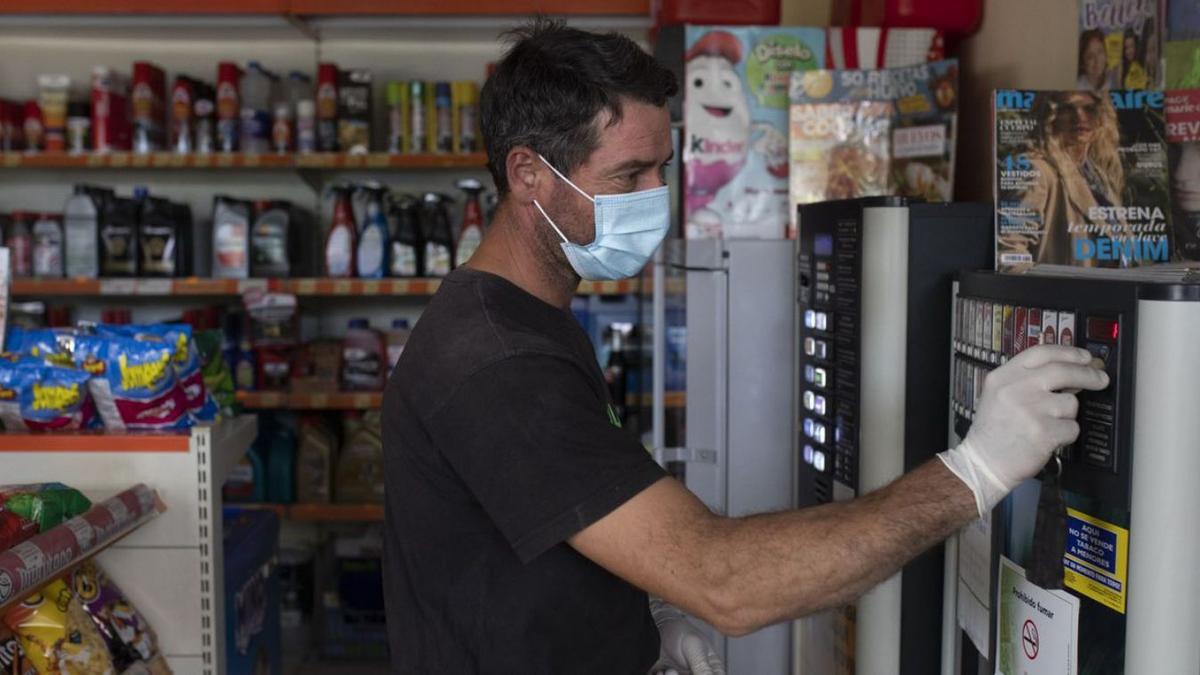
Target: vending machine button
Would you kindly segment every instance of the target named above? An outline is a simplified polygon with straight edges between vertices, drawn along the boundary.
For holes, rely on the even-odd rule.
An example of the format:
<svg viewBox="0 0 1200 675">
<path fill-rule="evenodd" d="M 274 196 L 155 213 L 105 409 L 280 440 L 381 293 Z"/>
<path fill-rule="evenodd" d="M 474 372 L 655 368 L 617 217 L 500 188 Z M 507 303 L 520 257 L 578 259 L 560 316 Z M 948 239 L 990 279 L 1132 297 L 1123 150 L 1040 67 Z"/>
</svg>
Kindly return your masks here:
<svg viewBox="0 0 1200 675">
<path fill-rule="evenodd" d="M 1086 345 L 1086 349 L 1102 361 L 1107 365 L 1110 352 L 1109 346 L 1105 344 L 1088 342 Z"/>
<path fill-rule="evenodd" d="M 814 421 L 811 419 L 806 418 L 803 422 L 803 429 L 805 436 L 809 437 L 813 437 Z"/>
<path fill-rule="evenodd" d="M 816 352 L 816 340 L 810 337 L 806 337 L 804 341 L 804 351 L 807 356 L 813 356 Z"/>
<path fill-rule="evenodd" d="M 817 358 L 823 359 L 823 360 L 828 358 L 828 343 L 823 340 L 816 340 L 815 349 Z"/>
<path fill-rule="evenodd" d="M 818 450 L 813 452 L 813 461 L 812 463 L 815 469 L 819 472 L 824 472 L 826 468 L 826 456 L 824 452 Z"/>
<path fill-rule="evenodd" d="M 823 312 L 818 312 L 815 319 L 816 323 L 816 329 L 822 331 L 828 330 L 829 320 L 829 316 Z"/>
<path fill-rule="evenodd" d="M 810 391 L 805 391 L 803 395 L 803 405 L 806 411 L 814 411 L 816 398 L 815 394 Z"/>
<path fill-rule="evenodd" d="M 817 313 L 813 310 L 806 310 L 804 316 L 804 321 L 805 327 L 811 329 L 815 329 L 817 324 L 816 321 L 816 315 Z"/>
<path fill-rule="evenodd" d="M 813 463 L 814 455 L 814 448 L 810 445 L 805 445 L 803 451 L 803 457 L 805 462 L 810 465 Z"/>
<path fill-rule="evenodd" d="M 805 368 L 805 378 L 806 382 L 810 383 L 814 383 L 815 379 L 815 370 L 814 366 L 806 365 Z"/>
<path fill-rule="evenodd" d="M 827 411 L 826 403 L 826 399 L 824 396 L 814 395 L 813 406 L 812 411 L 819 415 L 826 415 Z"/>
<path fill-rule="evenodd" d="M 818 388 L 825 388 L 827 383 L 827 377 L 826 370 L 822 368 L 814 368 L 814 376 L 812 381 Z"/>
<path fill-rule="evenodd" d="M 825 444 L 827 439 L 826 429 L 825 425 L 818 423 L 814 423 L 812 430 L 812 438 L 819 443 Z"/>
</svg>

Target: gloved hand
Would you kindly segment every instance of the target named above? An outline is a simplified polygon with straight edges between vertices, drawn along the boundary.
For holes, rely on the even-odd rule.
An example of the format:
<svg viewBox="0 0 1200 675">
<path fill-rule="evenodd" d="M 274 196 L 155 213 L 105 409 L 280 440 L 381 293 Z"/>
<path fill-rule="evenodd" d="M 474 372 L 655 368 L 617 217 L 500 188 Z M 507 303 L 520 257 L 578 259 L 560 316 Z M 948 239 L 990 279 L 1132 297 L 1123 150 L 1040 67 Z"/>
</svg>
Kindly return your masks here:
<svg viewBox="0 0 1200 675">
<path fill-rule="evenodd" d="M 662 673 L 680 675 L 725 675 L 725 669 L 723 664 L 706 635 L 679 610 L 659 598 L 651 597 L 650 602 L 651 613 L 660 632 L 660 658 L 650 672 L 654 674 Z"/>
<path fill-rule="evenodd" d="M 961 445 L 938 455 L 944 464 L 971 489 L 981 518 L 1021 482 L 1036 475 L 1047 463 L 1055 449 L 1074 443 L 1080 428 L 1075 420 L 1078 409 L 1077 393 L 1080 389 L 1101 390 L 1108 386 L 1109 378 L 1102 370 L 1092 365 L 1093 357 L 1087 350 L 1063 346 L 1043 345 L 1028 349 L 988 375 L 984 382 L 982 397 L 970 430 Z"/>
</svg>

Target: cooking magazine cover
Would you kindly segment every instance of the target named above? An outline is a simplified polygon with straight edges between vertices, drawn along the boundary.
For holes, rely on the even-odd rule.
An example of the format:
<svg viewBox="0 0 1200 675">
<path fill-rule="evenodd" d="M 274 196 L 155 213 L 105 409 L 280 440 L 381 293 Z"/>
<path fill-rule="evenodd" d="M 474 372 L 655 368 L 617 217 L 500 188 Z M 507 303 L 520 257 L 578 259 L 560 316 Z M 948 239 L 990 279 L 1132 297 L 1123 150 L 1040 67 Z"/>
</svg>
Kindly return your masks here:
<svg viewBox="0 0 1200 675">
<path fill-rule="evenodd" d="M 1144 89 L 1161 87 L 1163 79 L 1161 64 L 1162 56 L 1162 0 L 1080 0 L 1080 32 L 1077 77 L 1077 89 L 1103 91 L 1109 89 Z M 1194 4 L 1196 0 L 1176 0 L 1171 4 Z"/>
<path fill-rule="evenodd" d="M 685 142 L 683 147 L 686 237 L 784 238 L 788 222 L 788 90 L 792 72 L 821 68 L 825 57 L 825 30 L 818 28 L 687 26 L 685 38 L 684 110 Z"/>
<path fill-rule="evenodd" d="M 933 201 L 951 201 L 953 194 L 954 152 L 957 121 L 958 65 L 954 59 L 885 70 L 822 70 L 793 74 L 790 117 L 790 194 L 793 217 L 796 205 L 826 200 L 879 195 L 901 195 Z"/>
<path fill-rule="evenodd" d="M 1166 113 L 1173 227 L 1175 250 L 1178 257 L 1188 261 L 1200 261 L 1200 90 L 1167 92 Z"/>
<path fill-rule="evenodd" d="M 1036 263 L 1100 267 L 1127 267 L 1166 262 L 1173 258 L 1167 175 L 1167 157 L 1163 91 L 1113 90 L 1108 92 L 1001 90 L 994 93 L 995 152 L 994 189 L 996 205 L 997 267 L 1000 271 L 1020 271 Z"/>
</svg>

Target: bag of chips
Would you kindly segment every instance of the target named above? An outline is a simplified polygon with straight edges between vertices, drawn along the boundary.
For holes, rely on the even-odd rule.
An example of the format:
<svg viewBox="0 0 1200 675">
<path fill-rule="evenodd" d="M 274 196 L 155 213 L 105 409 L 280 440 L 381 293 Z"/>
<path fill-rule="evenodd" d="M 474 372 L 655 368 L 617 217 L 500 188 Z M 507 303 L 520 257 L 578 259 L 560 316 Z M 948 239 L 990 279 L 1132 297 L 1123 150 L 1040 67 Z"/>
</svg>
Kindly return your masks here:
<svg viewBox="0 0 1200 675">
<path fill-rule="evenodd" d="M 200 354 L 192 337 L 191 325 L 183 324 L 152 324 L 139 326 L 129 325 L 97 325 L 97 335 L 122 337 L 151 342 L 165 342 L 172 350 L 172 361 L 180 386 L 184 392 L 189 410 L 196 422 L 213 422 L 219 412 L 217 404 L 207 392 L 201 366 Z"/>
<path fill-rule="evenodd" d="M 232 371 L 222 355 L 221 350 L 224 337 L 223 330 L 208 330 L 195 334 L 195 342 L 201 357 L 203 378 L 206 389 L 217 403 L 222 414 L 231 415 L 237 414 L 238 408 Z"/>
<path fill-rule="evenodd" d="M 45 586 L 41 591 L 30 596 L 7 612 L 3 620 L 16 635 L 27 657 L 40 675 L 116 675 L 116 671 L 103 638 L 86 612 L 63 580 L 56 579 Z"/>
<path fill-rule="evenodd" d="M 162 430 L 187 429 L 192 423 L 185 395 L 178 382 L 172 362 L 174 351 L 163 339 L 140 340 L 127 337 L 79 335 L 74 340 L 73 359 L 80 368 L 92 376 L 89 385 L 95 405 L 106 428 L 118 430 Z"/>
<path fill-rule="evenodd" d="M 0 504 L 5 510 L 35 524 L 38 532 L 43 532 L 89 510 L 92 505 L 89 499 L 77 490 L 60 483 L 38 484 L 0 487 Z"/>
<path fill-rule="evenodd" d="M 77 567 L 70 575 L 71 587 L 96 628 L 103 637 L 118 672 L 170 672 L 158 648 L 156 635 L 145 619 L 101 569 L 91 560 Z"/>
<path fill-rule="evenodd" d="M 71 353 L 74 331 L 70 329 L 32 329 L 10 328 L 5 343 L 5 351 L 32 358 L 47 364 L 70 367 L 72 363 Z"/>
<path fill-rule="evenodd" d="M 38 675 L 37 670 L 28 658 L 21 646 L 19 641 L 9 628 L 0 623 L 0 673 L 7 675 Z"/>
<path fill-rule="evenodd" d="M 38 526 L 32 521 L 0 506 L 0 553 L 29 538 L 38 533 Z M 6 672 L 0 668 L 0 673 Z"/>
</svg>

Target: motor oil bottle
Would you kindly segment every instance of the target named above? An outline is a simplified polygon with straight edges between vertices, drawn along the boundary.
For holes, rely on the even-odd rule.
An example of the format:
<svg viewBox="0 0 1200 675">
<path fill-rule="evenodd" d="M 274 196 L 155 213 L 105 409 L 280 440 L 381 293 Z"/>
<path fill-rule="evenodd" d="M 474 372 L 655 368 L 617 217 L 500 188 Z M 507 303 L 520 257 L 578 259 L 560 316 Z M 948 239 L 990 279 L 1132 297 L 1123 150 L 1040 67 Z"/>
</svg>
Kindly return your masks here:
<svg viewBox="0 0 1200 675">
<path fill-rule="evenodd" d="M 448 205 L 453 201 L 445 195 L 433 192 L 424 194 L 422 208 L 422 226 L 425 242 L 424 250 L 425 272 L 428 277 L 445 277 L 454 267 L 454 253 L 455 245 L 448 212 Z"/>
<path fill-rule="evenodd" d="M 426 275 L 424 261 L 424 240 L 420 220 L 420 202 L 412 195 L 402 195 L 392 201 L 389 212 L 392 228 L 392 234 L 390 240 L 389 272 L 392 277 L 421 277 Z"/>
<path fill-rule="evenodd" d="M 80 184 L 74 187 L 74 192 L 64 206 L 64 254 L 65 274 L 69 277 L 98 277 L 100 272 L 99 239 L 106 202 L 114 196 L 112 190 Z"/>
</svg>

